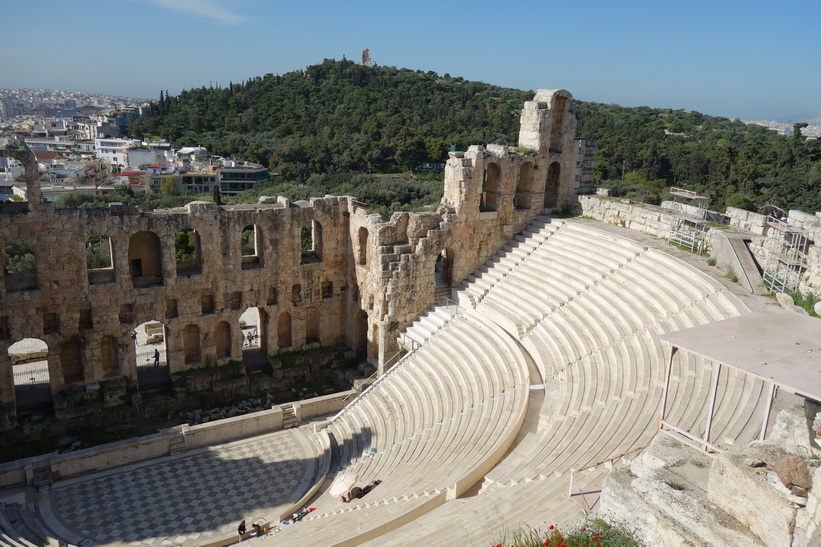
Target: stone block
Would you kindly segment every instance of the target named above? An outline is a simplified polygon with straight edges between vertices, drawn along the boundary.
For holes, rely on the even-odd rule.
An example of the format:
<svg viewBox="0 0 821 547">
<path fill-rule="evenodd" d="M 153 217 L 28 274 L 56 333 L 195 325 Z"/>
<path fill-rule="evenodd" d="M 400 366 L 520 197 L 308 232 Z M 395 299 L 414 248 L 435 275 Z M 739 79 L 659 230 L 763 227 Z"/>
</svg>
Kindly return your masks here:
<svg viewBox="0 0 821 547">
<path fill-rule="evenodd" d="M 780 458 L 786 455 L 784 451 L 771 445 L 762 445 L 758 444 L 736 452 L 720 454 L 714 461 L 710 471 L 708 493 L 708 497 L 711 502 L 734 517 L 768 545 L 790 545 L 795 524 L 796 514 L 799 506 L 788 499 L 786 495 L 775 488 L 768 477 L 768 472 L 763 469 L 751 467 L 745 463 L 746 459 L 751 458 L 763 461 L 771 466 Z"/>
</svg>

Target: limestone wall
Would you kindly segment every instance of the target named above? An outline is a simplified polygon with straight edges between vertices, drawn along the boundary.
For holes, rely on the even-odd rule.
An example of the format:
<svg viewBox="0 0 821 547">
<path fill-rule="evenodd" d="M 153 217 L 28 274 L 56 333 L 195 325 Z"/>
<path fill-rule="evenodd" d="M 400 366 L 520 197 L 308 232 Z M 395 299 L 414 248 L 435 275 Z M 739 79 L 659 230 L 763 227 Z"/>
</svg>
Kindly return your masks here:
<svg viewBox="0 0 821 547">
<path fill-rule="evenodd" d="M 398 351 L 396 335 L 434 301 L 437 260 L 443 263 L 442 286 L 456 286 L 540 213 L 572 208 L 580 177 L 571 94 L 563 90 L 540 90 L 523 110 L 519 147 L 473 145 L 467 152 L 452 152 L 446 165 L 443 202 L 434 213 L 397 213 L 386 223 L 353 198 L 329 196 L 291 203 L 286 198 L 261 198 L 257 205 L 219 206 L 209 202 L 195 202 L 179 209 L 148 211 L 130 208 L 55 210 L 52 205 L 33 201 L 21 207 L 0 208 L 0 245 L 20 237 L 33 247 L 37 274 L 0 277 L 0 429 L 14 426 L 16 407 L 9 347 L 26 337 L 46 342 L 51 392 L 93 393 L 100 381 L 135 382 L 139 378 L 131 330 L 148 321 L 161 322 L 170 373 L 226 364 L 243 358 L 240 317 L 250 306 L 259 309 L 259 346 L 268 355 L 297 350 L 318 339 L 322 345 L 348 344 L 359 356 L 382 368 Z M 112 267 L 88 270 L 85 247 L 96 238 L 109 238 Z M 196 232 L 196 259 L 177 262 L 176 236 L 185 229 Z M 78 409 L 58 400 L 60 418 L 101 411 L 100 403 Z M 304 251 L 301 231 L 307 224 L 312 234 L 311 248 Z M 252 248 L 242 251 L 243 231 Z M 38 182 L 29 184 L 37 196 Z"/>
<path fill-rule="evenodd" d="M 635 203 L 617 198 L 607 198 L 590 195 L 588 196 L 578 196 L 578 213 L 601 221 L 621 226 L 662 238 L 667 238 L 669 233 L 674 213 L 668 208 L 659 207 L 640 203 Z"/>
</svg>

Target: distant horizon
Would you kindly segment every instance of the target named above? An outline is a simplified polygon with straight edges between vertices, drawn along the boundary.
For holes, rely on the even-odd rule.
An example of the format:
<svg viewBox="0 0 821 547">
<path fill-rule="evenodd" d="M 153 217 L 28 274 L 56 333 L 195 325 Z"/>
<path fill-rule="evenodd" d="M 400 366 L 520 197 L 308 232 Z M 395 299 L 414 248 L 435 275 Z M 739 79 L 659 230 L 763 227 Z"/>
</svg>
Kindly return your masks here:
<svg viewBox="0 0 821 547">
<path fill-rule="evenodd" d="M 806 122 L 816 124 L 821 124 L 821 112 L 812 114 L 805 113 L 775 117 L 763 115 L 758 117 L 750 117 L 732 116 L 693 109 L 673 106 L 657 106 L 646 104 L 639 104 L 627 105 L 605 100 L 591 100 L 579 97 L 574 94 L 574 100 L 604 104 L 613 104 L 621 107 L 630 108 L 646 107 L 656 109 L 684 110 L 688 112 L 694 111 L 707 115 L 747 121 L 767 121 L 779 123 L 799 123 Z M 134 99 L 143 99 L 147 101 L 155 101 L 159 99 L 159 90 L 154 98 L 132 94 L 111 93 L 97 90 L 92 91 L 81 89 L 64 89 L 56 87 L 33 87 L 29 86 L 15 87 L 0 86 L 0 89 L 8 90 L 23 89 L 32 89 L 93 94 Z M 228 84 L 216 81 L 211 81 L 206 84 L 196 85 L 174 92 L 169 90 L 172 96 L 177 96 L 183 91 L 203 87 L 227 87 Z M 509 87 L 489 82 L 482 82 L 501 87 Z M 249 76 L 246 80 L 262 74 Z M 516 88 L 522 91 L 536 91 Z M 287 73 L 302 69 L 293 69 Z M 451 74 L 452 78 L 460 76 Z M 817 117 L 817 121 L 811 121 Z M 406 67 L 396 67 L 400 68 L 410 68 Z M 241 81 L 232 83 L 240 83 Z M 572 94 L 572 90 L 568 89 Z"/>
<path fill-rule="evenodd" d="M 282 74 L 321 62 L 325 58 L 359 60 L 363 49 L 369 48 L 374 63 L 452 75 L 514 89 L 565 88 L 580 100 L 634 107 L 673 108 L 730 118 L 784 120 L 806 112 L 821 116 L 821 71 L 810 69 L 821 55 L 821 45 L 811 25 L 821 19 L 821 3 L 814 0 L 786 0 L 778 5 L 762 0 L 696 0 L 686 3 L 662 3 L 646 0 L 617 3 L 601 0 L 591 0 L 582 7 L 567 2 L 524 0 L 509 8 L 484 0 L 468 4 L 424 2 L 394 4 L 365 0 L 353 3 L 285 2 L 265 0 L 85 0 L 79 4 L 55 0 L 36 2 L 15 2 L 3 7 L 4 25 L 0 40 L 0 70 L 2 85 L 12 88 L 53 88 L 157 99 L 161 88 L 177 95 L 182 89 L 235 82 L 269 73 Z"/>
</svg>

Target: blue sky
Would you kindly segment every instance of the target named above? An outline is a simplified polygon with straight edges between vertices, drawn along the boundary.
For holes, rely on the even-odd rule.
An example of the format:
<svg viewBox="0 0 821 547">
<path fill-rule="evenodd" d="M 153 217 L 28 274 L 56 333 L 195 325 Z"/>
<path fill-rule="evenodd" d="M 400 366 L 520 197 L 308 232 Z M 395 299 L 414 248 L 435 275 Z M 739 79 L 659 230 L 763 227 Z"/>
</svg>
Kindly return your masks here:
<svg viewBox="0 0 821 547">
<path fill-rule="evenodd" d="M 729 117 L 770 118 L 821 115 L 821 5 L 818 0 L 609 1 L 523 0 L 513 3 L 479 0 L 464 2 L 429 2 L 274 0 L 33 0 L 5 2 L 0 11 L 0 87 L 52 88 L 155 98 L 163 88 L 177 94 L 182 89 L 239 80 L 268 73 L 285 73 L 329 58 L 358 60 L 363 48 L 369 48 L 376 64 L 434 71 L 519 89 L 566 88 L 578 99 L 624 105 L 680 108 Z"/>
</svg>

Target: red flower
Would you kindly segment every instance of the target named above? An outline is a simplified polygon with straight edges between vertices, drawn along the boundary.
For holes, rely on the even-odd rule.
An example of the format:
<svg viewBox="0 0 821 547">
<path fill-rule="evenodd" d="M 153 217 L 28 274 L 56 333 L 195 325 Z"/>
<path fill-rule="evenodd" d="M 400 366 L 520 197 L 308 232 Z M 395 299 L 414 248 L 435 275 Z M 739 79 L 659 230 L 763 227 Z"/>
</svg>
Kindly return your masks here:
<svg viewBox="0 0 821 547">
<path fill-rule="evenodd" d="M 554 529 L 554 525 L 550 525 L 549 529 L 552 530 Z"/>
<path fill-rule="evenodd" d="M 586 528 L 582 528 L 582 531 L 585 532 L 586 532 Z"/>
<path fill-rule="evenodd" d="M 599 539 L 598 535 L 594 537 L 593 540 L 594 541 L 599 541 Z"/>
<path fill-rule="evenodd" d="M 565 540 L 565 538 L 564 537 L 560 537 L 559 540 L 560 541 L 564 542 Z"/>
<path fill-rule="evenodd" d="M 542 544 L 543 547 L 547 546 L 551 543 L 550 542 L 549 540 L 545 540 Z"/>
</svg>

